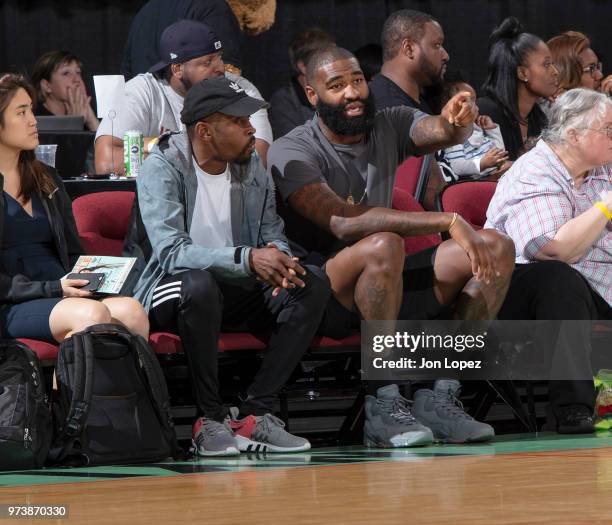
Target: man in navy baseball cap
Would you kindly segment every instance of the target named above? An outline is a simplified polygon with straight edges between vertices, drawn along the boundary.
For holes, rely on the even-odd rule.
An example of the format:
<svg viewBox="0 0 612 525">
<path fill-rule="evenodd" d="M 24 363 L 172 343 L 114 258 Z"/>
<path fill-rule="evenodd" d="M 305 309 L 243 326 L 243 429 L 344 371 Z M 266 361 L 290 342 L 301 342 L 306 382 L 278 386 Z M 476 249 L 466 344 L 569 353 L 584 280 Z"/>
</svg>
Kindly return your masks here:
<svg viewBox="0 0 612 525">
<path fill-rule="evenodd" d="M 160 43 L 160 50 L 161 60 L 149 69 L 149 73 L 155 73 L 172 64 L 182 64 L 194 58 L 212 58 L 216 56 L 222 57 L 222 44 L 212 29 L 203 23 L 192 20 L 180 20 L 165 29 L 161 36 Z"/>
<path fill-rule="evenodd" d="M 168 79 L 174 76 L 180 81 L 186 93 L 193 85 L 204 78 L 221 78 L 224 74 L 224 64 L 222 58 L 222 44 L 212 29 L 203 23 L 192 20 L 180 20 L 165 29 L 160 40 L 160 61 L 150 68 L 149 72 L 161 77 Z"/>
<path fill-rule="evenodd" d="M 117 99 L 116 117 L 103 119 L 97 132 L 95 144 L 96 169 L 98 173 L 122 172 L 123 168 L 123 136 L 128 129 L 143 133 L 146 153 L 151 151 L 163 131 L 178 131 L 182 128 L 181 115 L 183 100 L 190 88 L 205 79 L 220 79 L 225 75 L 249 95 L 262 99 L 261 95 L 255 86 L 241 76 L 225 73 L 222 55 L 223 49 L 222 43 L 211 28 L 203 23 L 192 20 L 179 20 L 165 29 L 160 40 L 160 61 L 145 74 L 138 75 L 125 84 L 125 96 Z M 255 130 L 256 148 L 263 163 L 268 148 L 272 141 L 272 134 L 266 111 L 263 107 L 250 118 Z"/>
</svg>

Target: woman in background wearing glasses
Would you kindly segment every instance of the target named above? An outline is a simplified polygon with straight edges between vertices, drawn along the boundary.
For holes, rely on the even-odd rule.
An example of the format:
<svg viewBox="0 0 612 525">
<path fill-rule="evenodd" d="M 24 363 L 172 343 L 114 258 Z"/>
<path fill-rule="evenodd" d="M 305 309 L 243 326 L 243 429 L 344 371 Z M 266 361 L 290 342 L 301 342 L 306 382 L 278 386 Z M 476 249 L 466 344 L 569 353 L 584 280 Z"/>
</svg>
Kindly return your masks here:
<svg viewBox="0 0 612 525">
<path fill-rule="evenodd" d="M 552 54 L 555 65 L 559 73 L 558 79 L 559 89 L 554 98 L 568 90 L 579 87 L 601 91 L 609 96 L 612 96 L 612 75 L 608 75 L 605 79 L 602 70 L 602 64 L 591 47 L 590 41 L 585 34 L 575 31 L 567 31 L 550 39 L 547 43 Z"/>
</svg>

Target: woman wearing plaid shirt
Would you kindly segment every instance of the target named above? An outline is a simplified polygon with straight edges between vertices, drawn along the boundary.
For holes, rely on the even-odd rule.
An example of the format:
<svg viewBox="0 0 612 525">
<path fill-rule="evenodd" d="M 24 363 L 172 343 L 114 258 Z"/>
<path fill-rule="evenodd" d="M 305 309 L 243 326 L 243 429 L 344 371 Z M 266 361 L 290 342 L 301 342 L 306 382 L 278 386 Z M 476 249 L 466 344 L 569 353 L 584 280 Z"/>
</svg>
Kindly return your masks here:
<svg viewBox="0 0 612 525">
<path fill-rule="evenodd" d="M 530 319 L 601 319 L 612 320 L 612 99 L 589 89 L 573 89 L 560 96 L 551 109 L 549 124 L 535 148 L 518 159 L 499 184 L 487 212 L 487 228 L 495 228 L 509 235 L 515 243 L 517 265 L 509 292 L 499 317 L 509 319 L 524 319 L 527 312 Z M 592 432 L 591 417 L 594 397 L 592 381 L 551 382 L 551 402 L 559 432 Z M 580 377 L 588 377 L 590 342 L 574 348 L 572 355 L 565 356 L 572 366 L 579 368 Z"/>
</svg>

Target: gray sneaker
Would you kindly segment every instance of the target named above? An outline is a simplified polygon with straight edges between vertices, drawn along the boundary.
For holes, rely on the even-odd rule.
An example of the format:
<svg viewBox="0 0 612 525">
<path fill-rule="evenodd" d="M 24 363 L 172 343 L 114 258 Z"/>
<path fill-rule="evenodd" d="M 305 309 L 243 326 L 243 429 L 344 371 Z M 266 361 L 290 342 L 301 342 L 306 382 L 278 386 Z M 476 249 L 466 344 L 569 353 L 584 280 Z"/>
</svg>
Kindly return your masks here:
<svg viewBox="0 0 612 525">
<path fill-rule="evenodd" d="M 238 409 L 234 406 L 230 411 L 231 418 L 230 425 L 240 451 L 245 452 L 299 452 L 308 450 L 312 447 L 308 440 L 291 434 L 284 429 L 285 423 L 270 413 L 260 416 L 250 415 L 238 420 Z"/>
<path fill-rule="evenodd" d="M 477 421 L 467 414 L 458 398 L 461 383 L 455 380 L 437 380 L 434 385 L 434 390 L 421 389 L 416 392 L 414 398 L 413 413 L 416 418 L 431 429 L 437 442 L 452 443 L 480 442 L 491 440 L 495 435 L 494 430 L 490 425 Z"/>
<path fill-rule="evenodd" d="M 397 385 L 393 384 L 377 389 L 377 396 L 366 396 L 365 405 L 364 444 L 370 447 L 388 448 L 407 447 L 432 444 L 433 440 L 433 435 L 430 429 L 420 424 L 411 413 L 410 406 L 411 402 L 401 396 Z"/>
<path fill-rule="evenodd" d="M 191 451 L 197 455 L 202 456 L 234 456 L 240 454 L 237 443 L 227 423 L 223 424 L 211 419 L 201 417 L 196 420 L 193 426 L 192 441 L 192 446 Z"/>
</svg>

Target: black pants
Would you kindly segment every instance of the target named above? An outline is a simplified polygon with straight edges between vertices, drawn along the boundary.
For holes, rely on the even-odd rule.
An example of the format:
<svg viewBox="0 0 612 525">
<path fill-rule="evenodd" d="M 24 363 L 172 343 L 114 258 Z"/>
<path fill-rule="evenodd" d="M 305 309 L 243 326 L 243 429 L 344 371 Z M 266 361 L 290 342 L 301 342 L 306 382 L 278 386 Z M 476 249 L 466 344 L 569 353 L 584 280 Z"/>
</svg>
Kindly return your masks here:
<svg viewBox="0 0 612 525">
<path fill-rule="evenodd" d="M 219 394 L 218 367 L 218 335 L 223 327 L 254 332 L 271 332 L 271 338 L 261 366 L 247 392 L 247 397 L 240 409 L 241 414 L 261 415 L 271 410 L 271 405 L 309 346 L 319 324 L 330 295 L 329 280 L 319 268 L 308 266 L 304 277 L 305 287 L 282 291 L 276 298 L 272 296 L 273 289 L 270 285 L 253 282 L 251 289 L 234 286 L 217 280 L 206 270 L 192 270 L 164 278 L 156 288 L 149 314 L 151 329 L 172 331 L 179 334 L 187 357 L 193 379 L 198 411 L 204 416 L 221 421 L 227 415 Z"/>
<path fill-rule="evenodd" d="M 593 320 L 612 319 L 612 309 L 604 299 L 592 289 L 584 277 L 570 266 L 558 261 L 544 261 L 517 266 L 513 274 L 509 290 L 498 316 L 499 320 Z M 590 329 L 585 323 L 585 334 L 576 334 L 576 338 L 585 343 L 572 346 L 564 345 L 559 346 L 553 357 L 552 367 L 575 371 L 577 376 L 584 377 L 592 376 L 590 360 Z M 573 404 L 581 404 L 592 410 L 594 406 L 595 392 L 592 379 L 575 381 L 549 381 L 550 399 L 553 410 L 557 407 Z"/>
</svg>

